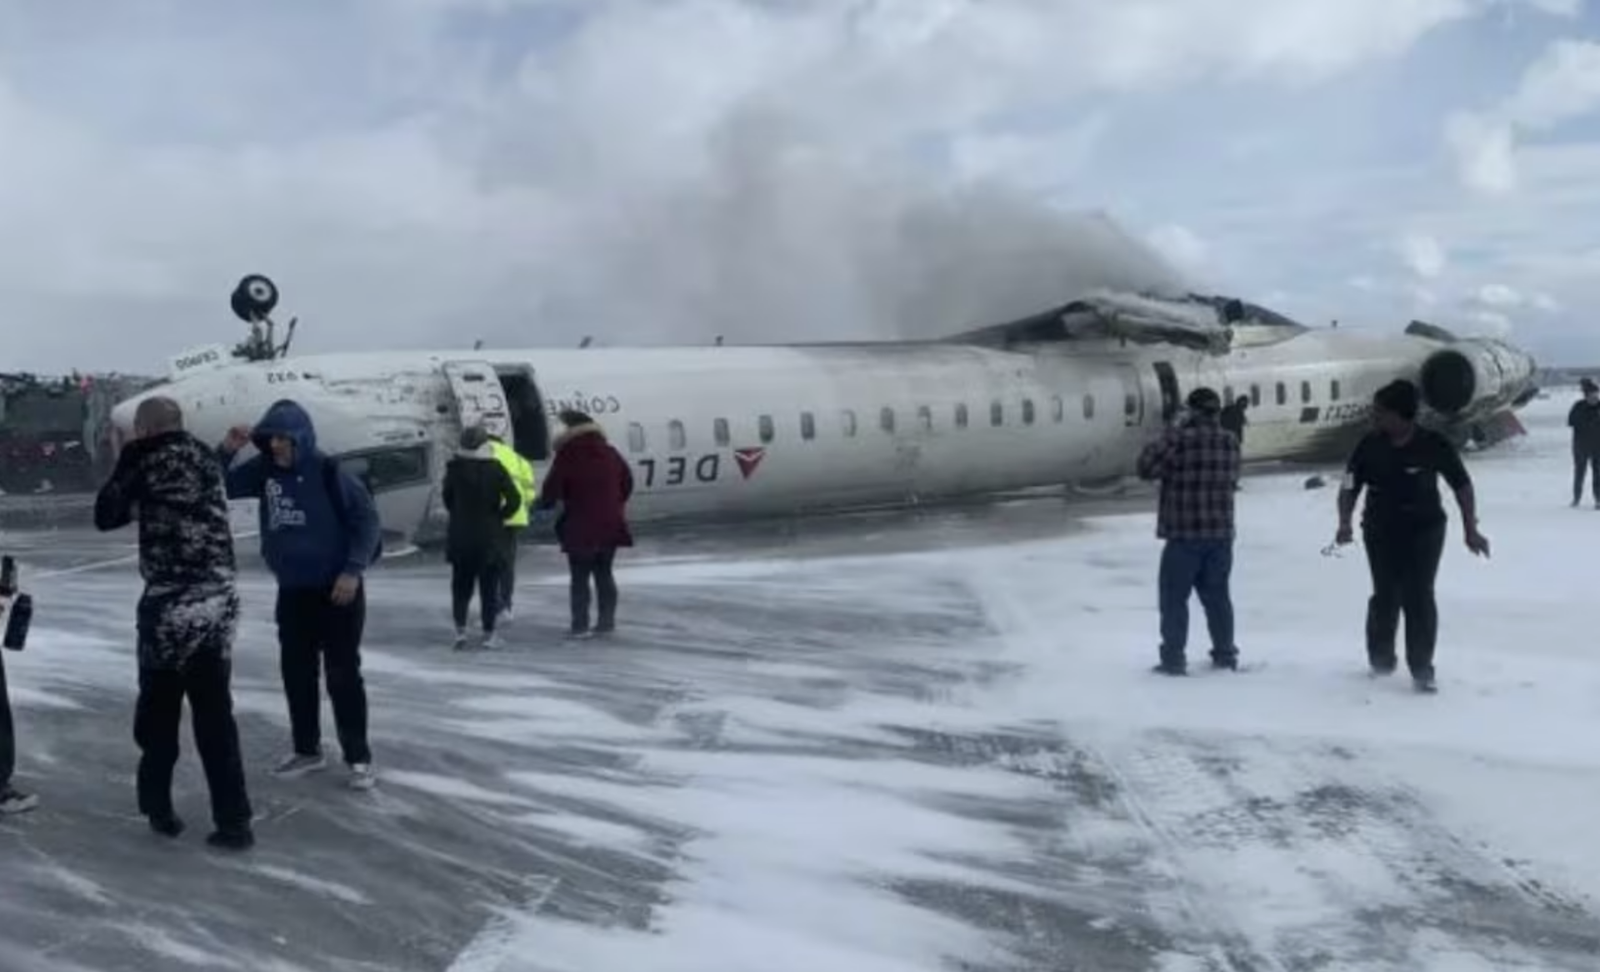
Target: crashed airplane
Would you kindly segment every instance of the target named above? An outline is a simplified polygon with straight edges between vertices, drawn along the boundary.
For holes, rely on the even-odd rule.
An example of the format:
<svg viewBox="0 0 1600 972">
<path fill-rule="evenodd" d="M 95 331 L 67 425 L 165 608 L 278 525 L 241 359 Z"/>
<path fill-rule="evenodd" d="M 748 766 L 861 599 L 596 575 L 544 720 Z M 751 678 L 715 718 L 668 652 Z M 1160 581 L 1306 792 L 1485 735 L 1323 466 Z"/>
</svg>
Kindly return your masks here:
<svg viewBox="0 0 1600 972">
<path fill-rule="evenodd" d="M 1366 429 L 1372 392 L 1399 376 L 1417 381 L 1423 393 L 1426 422 L 1462 443 L 1485 448 L 1522 431 L 1513 411 L 1537 394 L 1531 356 L 1502 341 L 1461 337 L 1419 321 L 1394 336 L 1306 327 L 1247 301 L 1199 295 L 1170 298 L 1097 292 L 1031 317 L 928 341 L 683 347 L 366 352 L 290 357 L 288 340 L 275 344 L 276 285 L 259 275 L 242 279 L 231 304 L 252 333 L 240 346 L 196 348 L 174 357 L 167 381 L 119 405 L 112 416 L 118 438 L 129 436 L 136 403 L 148 395 L 168 395 L 183 405 L 190 429 L 210 441 L 257 419 L 274 400 L 292 397 L 316 422 L 320 446 L 364 479 L 377 497 L 386 529 L 419 544 L 436 538 L 444 518 L 438 486 L 462 427 L 480 423 L 504 437 L 542 473 L 550 461 L 560 410 L 577 408 L 599 421 L 632 465 L 637 486 L 630 511 L 638 519 L 779 515 L 905 504 L 1056 485 L 1103 484 L 1130 474 L 1141 446 L 1175 414 L 1189 390 L 1201 384 L 1251 401 L 1244 459 L 1320 462 L 1341 457 Z"/>
</svg>

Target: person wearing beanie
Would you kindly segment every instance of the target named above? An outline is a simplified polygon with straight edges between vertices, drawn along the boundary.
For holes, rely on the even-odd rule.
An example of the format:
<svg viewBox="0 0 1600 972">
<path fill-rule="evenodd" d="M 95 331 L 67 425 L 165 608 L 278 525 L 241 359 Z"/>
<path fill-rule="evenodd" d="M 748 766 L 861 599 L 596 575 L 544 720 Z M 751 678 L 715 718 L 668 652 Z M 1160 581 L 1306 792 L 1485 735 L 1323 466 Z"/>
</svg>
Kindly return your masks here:
<svg viewBox="0 0 1600 972">
<path fill-rule="evenodd" d="M 485 429 L 475 426 L 463 429 L 457 454 L 447 464 L 442 487 L 442 500 L 449 514 L 445 554 L 452 567 L 451 590 L 455 636 L 454 647 L 458 650 L 466 648 L 468 611 L 475 587 L 479 593 L 484 649 L 499 647 L 496 626 L 500 612 L 501 574 L 505 567 L 504 521 L 523 504 L 522 494 L 504 464 L 497 459 Z"/>
<path fill-rule="evenodd" d="M 1358 497 L 1366 492 L 1361 525 L 1373 586 L 1366 617 L 1366 644 L 1370 671 L 1377 676 L 1391 675 L 1397 667 L 1396 643 L 1401 615 L 1405 617 L 1406 661 L 1417 691 L 1436 691 L 1434 656 L 1438 622 L 1434 586 L 1447 530 L 1447 518 L 1436 481 L 1442 476 L 1451 488 L 1461 512 L 1465 544 L 1474 554 L 1489 556 L 1489 542 L 1477 529 L 1473 483 L 1454 445 L 1444 435 L 1416 424 L 1421 398 L 1416 384 L 1401 378 L 1377 390 L 1372 403 L 1374 429 L 1360 441 L 1348 461 L 1338 500 L 1337 544 L 1343 546 L 1354 541 L 1353 516 Z"/>
<path fill-rule="evenodd" d="M 1238 670 L 1238 649 L 1234 642 L 1234 617 L 1230 587 L 1235 532 L 1234 511 L 1240 464 L 1239 439 L 1220 424 L 1221 401 L 1214 389 L 1196 388 L 1187 398 L 1188 413 L 1142 451 L 1138 464 L 1140 478 L 1161 482 L 1156 536 L 1165 541 L 1158 574 L 1161 643 L 1155 673 L 1174 676 L 1187 674 L 1186 647 L 1189 623 L 1188 604 L 1191 593 L 1197 594 L 1207 617 L 1213 668 Z"/>
<path fill-rule="evenodd" d="M 1592 379 L 1585 377 L 1581 382 L 1582 397 L 1569 410 L 1568 424 L 1572 431 L 1572 447 L 1574 470 L 1571 505 L 1576 508 L 1581 502 L 1587 472 L 1591 474 L 1591 489 L 1596 508 L 1600 510 L 1600 388 Z"/>
</svg>

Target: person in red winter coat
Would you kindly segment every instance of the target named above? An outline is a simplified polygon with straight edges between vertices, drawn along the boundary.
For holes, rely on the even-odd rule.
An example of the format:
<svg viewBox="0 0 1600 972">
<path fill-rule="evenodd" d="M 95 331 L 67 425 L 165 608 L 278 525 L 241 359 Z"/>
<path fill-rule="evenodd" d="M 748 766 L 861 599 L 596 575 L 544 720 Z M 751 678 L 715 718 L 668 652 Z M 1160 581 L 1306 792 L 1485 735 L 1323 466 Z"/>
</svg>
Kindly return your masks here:
<svg viewBox="0 0 1600 972">
<path fill-rule="evenodd" d="M 555 440 L 555 457 L 547 473 L 537 505 L 541 508 L 562 507 L 554 529 L 569 563 L 570 581 L 571 634 L 581 637 L 590 633 L 590 585 L 592 579 L 597 601 L 596 635 L 614 631 L 618 592 L 612 569 L 617 549 L 634 545 L 626 518 L 626 506 L 635 485 L 628 461 L 608 442 L 602 427 L 584 412 L 565 411 L 558 417 L 566 428 Z"/>
</svg>

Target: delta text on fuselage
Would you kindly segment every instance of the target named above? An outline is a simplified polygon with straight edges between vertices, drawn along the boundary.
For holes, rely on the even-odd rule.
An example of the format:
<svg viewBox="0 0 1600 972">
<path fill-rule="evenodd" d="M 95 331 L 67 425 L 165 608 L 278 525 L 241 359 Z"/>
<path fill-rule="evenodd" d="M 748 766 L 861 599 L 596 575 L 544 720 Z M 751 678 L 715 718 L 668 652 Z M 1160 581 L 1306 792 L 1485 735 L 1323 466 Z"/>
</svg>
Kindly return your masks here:
<svg viewBox="0 0 1600 972">
<path fill-rule="evenodd" d="M 251 325 L 251 337 L 231 351 L 219 346 L 185 350 L 172 360 L 168 381 L 120 404 L 112 416 L 119 437 L 130 434 L 132 410 L 141 398 L 158 393 L 178 400 L 195 434 L 216 441 L 233 425 L 253 423 L 274 400 L 292 397 L 314 417 L 320 447 L 362 477 L 374 492 L 388 531 L 426 544 L 443 524 L 438 488 L 462 427 L 480 423 L 501 436 L 544 473 L 563 409 L 592 415 L 633 465 L 637 489 L 630 511 L 638 519 L 765 516 L 887 506 L 1068 484 L 1101 484 L 1131 474 L 1139 448 L 1166 424 L 1190 389 L 1203 384 L 1249 401 L 1245 461 L 1324 461 L 1341 456 L 1368 427 L 1368 404 L 1375 389 L 1398 377 L 1413 379 L 1422 388 L 1428 422 L 1463 443 L 1486 448 L 1522 431 L 1514 411 L 1536 394 L 1534 360 L 1504 341 L 1463 337 L 1418 321 L 1395 334 L 1306 327 L 1256 305 L 1225 298 L 1093 294 L 1033 317 L 928 341 L 776 345 L 359 352 L 294 357 L 275 341 L 270 314 L 278 293 L 267 277 L 251 276 L 234 291 L 234 311 Z"/>
</svg>

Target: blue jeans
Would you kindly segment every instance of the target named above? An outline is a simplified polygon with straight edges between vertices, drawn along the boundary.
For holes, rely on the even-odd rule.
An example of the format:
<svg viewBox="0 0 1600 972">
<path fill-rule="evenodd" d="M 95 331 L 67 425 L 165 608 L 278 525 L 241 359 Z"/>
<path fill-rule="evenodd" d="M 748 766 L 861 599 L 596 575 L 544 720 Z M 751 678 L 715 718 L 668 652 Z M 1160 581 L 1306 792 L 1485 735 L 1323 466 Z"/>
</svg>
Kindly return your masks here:
<svg viewBox="0 0 1600 972">
<path fill-rule="evenodd" d="M 1188 601 L 1191 591 L 1197 593 L 1204 610 L 1211 639 L 1213 660 L 1224 661 L 1236 660 L 1237 650 L 1234 644 L 1234 617 L 1229 586 L 1233 556 L 1233 542 L 1229 540 L 1168 540 L 1161 558 L 1159 577 L 1160 624 L 1162 641 L 1160 650 L 1161 662 L 1168 667 L 1181 668 L 1186 666 L 1185 652 L 1189 625 Z"/>
</svg>

